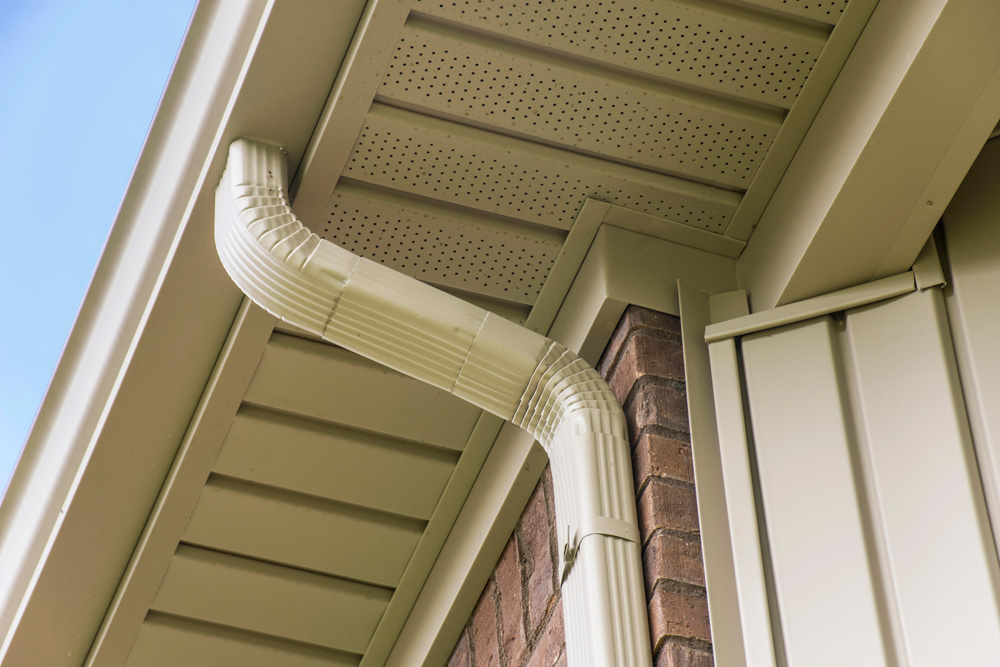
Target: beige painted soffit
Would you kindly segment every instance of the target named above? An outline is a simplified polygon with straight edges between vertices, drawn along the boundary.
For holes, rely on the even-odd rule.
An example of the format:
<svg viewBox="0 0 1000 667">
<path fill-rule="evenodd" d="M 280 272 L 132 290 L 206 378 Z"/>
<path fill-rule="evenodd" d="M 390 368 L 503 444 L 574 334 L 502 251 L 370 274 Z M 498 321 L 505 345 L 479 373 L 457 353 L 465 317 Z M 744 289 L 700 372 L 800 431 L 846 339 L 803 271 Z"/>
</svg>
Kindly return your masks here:
<svg viewBox="0 0 1000 667">
<path fill-rule="evenodd" d="M 879 3 L 756 228 L 738 264 L 740 283 L 749 293 L 753 311 L 759 311 L 904 271 L 911 265 L 1000 115 L 1000 13 L 994 3 L 977 0 L 936 0 L 932 2 L 883 2 Z"/>
</svg>

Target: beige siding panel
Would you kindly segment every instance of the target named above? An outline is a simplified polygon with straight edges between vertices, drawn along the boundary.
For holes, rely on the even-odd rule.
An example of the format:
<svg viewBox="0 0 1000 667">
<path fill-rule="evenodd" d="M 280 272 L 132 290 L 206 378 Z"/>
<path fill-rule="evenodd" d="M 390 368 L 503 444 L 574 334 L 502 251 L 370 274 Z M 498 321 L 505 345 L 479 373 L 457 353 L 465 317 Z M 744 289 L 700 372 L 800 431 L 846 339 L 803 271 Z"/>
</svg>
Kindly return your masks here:
<svg viewBox="0 0 1000 667">
<path fill-rule="evenodd" d="M 215 472 L 231 477 L 424 520 L 429 519 L 458 459 L 455 452 L 266 410 L 246 405 L 236 417 L 214 468 Z"/>
<path fill-rule="evenodd" d="M 997 664 L 1000 653 L 1000 608 L 997 601 L 998 562 L 985 507 L 941 289 L 934 288 L 846 313 L 858 402 L 864 408 L 856 418 L 864 434 L 859 446 L 867 456 L 871 485 L 876 489 L 871 508 L 883 537 L 886 580 L 906 654 L 900 662 L 911 667 Z M 969 636 L 970 642 L 943 642 L 942 637 Z"/>
<path fill-rule="evenodd" d="M 787 664 L 817 667 L 861 666 L 878 667 L 895 663 L 893 642 L 888 634 L 866 526 L 865 507 L 856 470 L 851 417 L 843 410 L 850 402 L 839 366 L 841 360 L 837 347 L 837 324 L 831 317 L 824 317 L 743 337 L 742 344 L 747 397 L 765 526 L 772 566 L 773 586 Z"/>
<path fill-rule="evenodd" d="M 229 552 L 387 587 L 395 587 L 423 531 L 425 522 L 230 479 L 214 477 L 205 488 L 183 536 L 183 541 L 221 551 Z"/>
<path fill-rule="evenodd" d="M 398 373 L 341 348 L 282 334 L 274 334 L 268 345 L 245 397 L 247 402 L 393 436 L 415 440 L 456 450 L 463 449 L 482 410 L 441 390 Z"/>
<path fill-rule="evenodd" d="M 152 606 L 153 610 L 249 631 L 359 654 L 364 651 L 390 597 L 389 590 L 189 546 L 182 545 L 173 558 Z"/>
<path fill-rule="evenodd" d="M 129 667 L 224 667 L 229 666 L 252 667 L 354 667 L 359 663 L 360 656 L 273 638 L 182 618 L 174 617 L 153 612 L 144 622 L 125 664 Z"/>
</svg>

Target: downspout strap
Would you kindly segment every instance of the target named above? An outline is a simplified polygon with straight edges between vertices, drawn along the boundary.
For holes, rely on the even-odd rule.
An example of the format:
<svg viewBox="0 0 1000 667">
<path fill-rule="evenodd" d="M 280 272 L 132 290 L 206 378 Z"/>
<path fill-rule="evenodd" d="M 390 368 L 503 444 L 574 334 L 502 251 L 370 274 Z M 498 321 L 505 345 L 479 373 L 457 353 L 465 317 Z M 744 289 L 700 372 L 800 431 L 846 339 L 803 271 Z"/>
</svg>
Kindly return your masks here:
<svg viewBox="0 0 1000 667">
<path fill-rule="evenodd" d="M 631 523 L 605 516 L 593 516 L 582 519 L 575 534 L 571 536 L 567 526 L 567 539 L 563 551 L 563 566 L 560 583 L 564 583 L 575 560 L 583 539 L 591 535 L 602 535 L 614 537 L 633 542 L 641 546 L 638 529 Z"/>
</svg>

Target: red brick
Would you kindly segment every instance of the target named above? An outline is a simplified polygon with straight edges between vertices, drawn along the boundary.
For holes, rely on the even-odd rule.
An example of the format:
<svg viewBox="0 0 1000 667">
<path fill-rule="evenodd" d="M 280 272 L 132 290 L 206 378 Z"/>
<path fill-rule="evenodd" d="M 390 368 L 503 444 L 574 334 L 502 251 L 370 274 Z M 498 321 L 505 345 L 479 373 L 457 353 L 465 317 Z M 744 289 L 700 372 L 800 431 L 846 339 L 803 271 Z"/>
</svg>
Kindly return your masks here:
<svg viewBox="0 0 1000 667">
<path fill-rule="evenodd" d="M 563 620 L 562 604 L 557 604 L 544 628 L 529 662 L 526 667 L 553 667 L 562 657 L 565 653 L 565 632 Z"/>
<path fill-rule="evenodd" d="M 681 331 L 679 318 L 668 314 L 630 305 L 626 309 L 614 332 L 602 358 L 597 365 L 597 369 L 606 379 L 608 370 L 614 361 L 615 356 L 630 333 L 638 329 L 653 329 L 680 335 Z"/>
<path fill-rule="evenodd" d="M 682 434 L 672 439 L 667 432 L 689 433 L 678 318 L 633 306 L 627 308 L 598 367 L 620 399 L 630 395 L 626 412 L 633 445 L 637 488 L 644 488 L 638 502 L 640 528 L 644 538 L 644 558 L 652 635 L 657 667 L 709 667 L 712 663 L 709 630 L 690 447 Z M 462 650 L 472 654 L 471 667 L 493 666 L 514 667 L 566 667 L 566 656 L 561 601 L 555 579 L 555 524 L 550 470 L 546 469 L 526 508 L 486 590 L 452 656 L 449 667 L 464 667 Z"/>
<path fill-rule="evenodd" d="M 647 431 L 641 435 L 635 446 L 633 454 L 633 466 L 637 489 L 641 488 L 648 478 L 655 477 L 674 479 L 694 483 L 693 464 L 690 445 L 685 442 L 669 438 L 654 432 Z"/>
<path fill-rule="evenodd" d="M 680 339 L 665 340 L 661 337 L 651 336 L 641 330 L 626 339 L 624 347 L 607 380 L 610 387 L 620 402 L 624 403 L 635 382 L 640 378 L 648 375 L 683 382 L 684 376 L 683 354 Z"/>
<path fill-rule="evenodd" d="M 646 544 L 652 534 L 659 529 L 663 529 L 690 532 L 698 532 L 699 526 L 697 511 L 697 504 L 694 487 L 686 484 L 666 481 L 659 478 L 651 478 L 638 501 L 638 515 L 640 532 L 642 536 L 642 543 Z"/>
<path fill-rule="evenodd" d="M 500 652 L 504 656 L 506 665 L 520 665 L 526 656 L 527 649 L 522 620 L 522 591 L 518 544 L 516 536 L 512 536 L 500 558 L 495 570 L 495 580 L 499 598 L 500 612 Z"/>
<path fill-rule="evenodd" d="M 656 667 L 714 667 L 714 658 L 711 652 L 706 651 L 682 645 L 668 639 L 661 649 L 656 661 Z"/>
<path fill-rule="evenodd" d="M 658 650 L 667 637 L 678 637 L 701 640 L 707 642 L 711 642 L 707 600 L 706 596 L 677 592 L 661 587 L 655 591 L 649 603 L 651 637 L 654 652 Z"/>
<path fill-rule="evenodd" d="M 551 544 L 553 532 L 551 515 L 544 491 L 544 482 L 540 482 L 536 487 L 524 510 L 518 526 L 518 541 L 525 570 L 526 586 L 528 593 L 526 627 L 526 633 L 529 641 L 533 641 L 552 603 L 556 593 L 554 574 L 555 566 L 552 560 Z"/>
<path fill-rule="evenodd" d="M 643 558 L 647 597 L 651 596 L 657 583 L 662 581 L 669 580 L 701 586 L 705 585 L 702 555 L 700 540 L 695 537 L 684 537 L 673 534 L 659 533 L 651 538 L 643 553 Z"/>
<path fill-rule="evenodd" d="M 499 667 L 499 649 L 497 627 L 497 611 L 494 599 L 494 583 L 492 577 L 483 592 L 472 614 L 471 621 L 469 626 L 473 660 L 472 667 Z"/>
<path fill-rule="evenodd" d="M 464 629 L 460 636 L 458 641 L 447 663 L 447 667 L 471 667 L 470 645 L 468 633 L 467 629 Z"/>
<path fill-rule="evenodd" d="M 656 425 L 684 433 L 689 433 L 686 395 L 682 392 L 654 382 L 640 380 L 633 391 L 626 409 L 626 417 L 628 422 L 630 441 L 634 442 L 641 430 L 648 426 Z"/>
</svg>

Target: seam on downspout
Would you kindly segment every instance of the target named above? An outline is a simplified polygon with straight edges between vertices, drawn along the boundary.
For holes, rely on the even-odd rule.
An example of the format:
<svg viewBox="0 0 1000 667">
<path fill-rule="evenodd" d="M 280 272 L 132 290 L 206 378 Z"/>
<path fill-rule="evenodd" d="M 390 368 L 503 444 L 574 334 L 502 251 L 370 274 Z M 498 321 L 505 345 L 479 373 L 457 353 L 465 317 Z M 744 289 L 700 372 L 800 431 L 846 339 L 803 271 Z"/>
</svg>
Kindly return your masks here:
<svg viewBox="0 0 1000 667">
<path fill-rule="evenodd" d="M 294 217 L 287 199 L 286 158 L 278 147 L 241 138 L 231 145 L 228 163 L 216 193 L 216 243 L 222 263 L 236 284 L 257 304 L 280 318 L 368 358 L 450 392 L 527 430 L 543 445 L 552 465 L 568 660 L 571 667 L 651 666 L 651 655 L 630 452 L 624 415 L 614 395 L 592 367 L 561 345 L 494 314 L 367 259 L 361 258 L 311 233 Z"/>
</svg>

